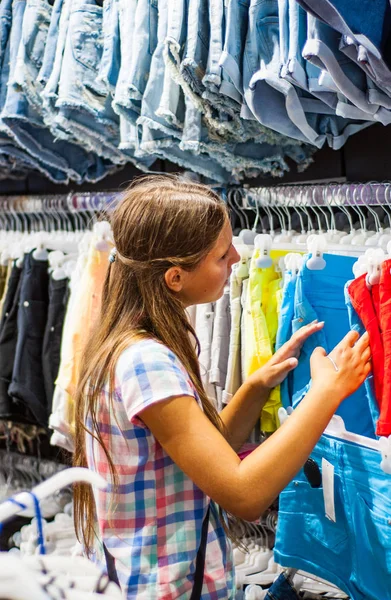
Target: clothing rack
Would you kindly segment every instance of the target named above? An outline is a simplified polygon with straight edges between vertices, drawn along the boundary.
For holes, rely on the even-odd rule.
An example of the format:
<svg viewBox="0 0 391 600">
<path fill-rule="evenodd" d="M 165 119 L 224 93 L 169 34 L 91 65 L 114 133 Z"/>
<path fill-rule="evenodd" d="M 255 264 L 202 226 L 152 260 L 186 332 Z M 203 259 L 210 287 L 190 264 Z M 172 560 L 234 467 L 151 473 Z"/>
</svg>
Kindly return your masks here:
<svg viewBox="0 0 391 600">
<path fill-rule="evenodd" d="M 120 195 L 116 192 L 96 192 L 76 193 L 72 192 L 65 195 L 60 195 L 4 196 L 0 197 L 0 214 L 5 212 L 30 213 L 42 213 L 50 215 L 53 211 L 62 212 L 70 212 L 97 211 L 107 210 L 110 206 Z"/>
<path fill-rule="evenodd" d="M 237 202 L 238 196 L 242 198 L 242 208 L 246 209 L 259 207 L 280 205 L 287 207 L 304 206 L 353 207 L 358 206 L 378 205 L 382 206 L 387 205 L 391 208 L 391 182 L 370 182 L 368 183 L 334 183 L 307 185 L 293 184 L 269 187 L 247 188 L 231 188 L 235 195 L 234 202 Z M 231 192 L 228 191 L 228 198 Z"/>
</svg>

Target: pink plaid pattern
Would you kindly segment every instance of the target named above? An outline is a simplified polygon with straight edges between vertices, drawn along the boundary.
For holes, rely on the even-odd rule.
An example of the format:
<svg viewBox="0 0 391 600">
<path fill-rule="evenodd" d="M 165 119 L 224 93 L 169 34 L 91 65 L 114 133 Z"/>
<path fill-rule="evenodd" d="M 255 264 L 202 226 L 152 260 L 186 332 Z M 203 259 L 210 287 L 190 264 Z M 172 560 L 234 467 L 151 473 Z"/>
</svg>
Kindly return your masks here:
<svg viewBox="0 0 391 600">
<path fill-rule="evenodd" d="M 136 343 L 123 352 L 117 364 L 115 397 L 112 408 L 108 403 L 106 390 L 102 392 L 98 409 L 98 420 L 101 433 L 119 475 L 119 491 L 114 497 L 110 484 L 106 491 L 94 490 L 100 536 L 113 556 L 121 585 L 128 599 L 147 600 L 168 600 L 189 599 L 192 590 L 196 556 L 200 541 L 202 523 L 210 500 L 179 468 L 166 453 L 139 417 L 143 409 L 152 404 L 176 396 L 191 396 L 199 400 L 188 374 L 177 358 L 168 348 L 151 339 Z M 232 599 L 236 595 L 231 548 L 219 520 L 216 505 L 211 501 L 211 506 L 202 600 Z M 104 452 L 91 436 L 87 434 L 87 446 L 88 466 L 110 480 L 108 464 Z M 97 556 L 102 554 L 98 543 Z"/>
</svg>

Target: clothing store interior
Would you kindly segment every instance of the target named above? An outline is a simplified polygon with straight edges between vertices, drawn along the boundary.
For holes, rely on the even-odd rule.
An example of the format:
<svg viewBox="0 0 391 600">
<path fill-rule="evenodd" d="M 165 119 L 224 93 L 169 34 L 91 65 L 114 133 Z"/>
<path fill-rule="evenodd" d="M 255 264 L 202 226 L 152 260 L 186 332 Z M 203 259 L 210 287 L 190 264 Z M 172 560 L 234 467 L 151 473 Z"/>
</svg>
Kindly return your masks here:
<svg viewBox="0 0 391 600">
<path fill-rule="evenodd" d="M 85 600 L 89 599 L 192 600 L 391 600 L 391 129 L 391 6 L 387 0 L 9 0 L 0 0 L 0 598 L 6 600 Z M 186 305 L 169 285 L 167 273 L 179 268 L 180 225 L 171 230 L 170 253 L 158 255 L 152 246 L 126 254 L 123 239 L 116 238 L 130 198 L 157 198 L 164 175 L 181 211 L 183 185 L 212 205 L 223 208 L 234 260 L 218 298 Z M 236 488 L 215 496 L 205 468 L 187 467 L 190 459 L 170 450 L 157 415 L 189 396 L 208 427 L 229 415 L 246 405 L 246 382 L 268 369 L 274 356 L 295 361 L 262 398 L 253 400 L 250 433 L 244 437 L 246 414 L 237 419 L 241 447 L 230 446 L 217 429 L 222 456 L 215 452 L 209 468 L 229 473 L 223 463 L 232 464 L 232 483 L 246 467 L 255 498 L 271 485 L 276 490 L 255 519 L 242 518 L 242 493 Z M 185 363 L 151 320 L 149 338 L 142 325 L 129 348 L 112 345 L 115 383 L 88 367 L 93 339 L 102 365 L 110 365 L 111 350 L 96 343 L 117 298 L 108 299 L 117 274 L 139 288 L 142 267 L 166 260 L 165 292 L 153 298 L 158 313 L 170 294 L 194 342 L 191 350 L 200 367 Z M 88 504 L 74 500 L 80 488 L 95 501 L 94 548 L 89 552 L 74 518 Z M 94 423 L 79 424 L 86 372 L 102 383 L 96 400 Z M 196 447 L 201 466 L 210 433 L 193 429 L 189 452 Z M 358 380 L 340 347 L 350 339 L 351 364 L 366 355 L 365 374 Z M 205 220 L 200 219 L 193 255 L 203 243 Z M 119 500 L 110 467 L 118 467 Z M 128 236 L 141 227 L 143 207 Z M 155 215 L 164 226 L 164 210 Z M 273 472 L 262 471 L 268 459 Z"/>
</svg>

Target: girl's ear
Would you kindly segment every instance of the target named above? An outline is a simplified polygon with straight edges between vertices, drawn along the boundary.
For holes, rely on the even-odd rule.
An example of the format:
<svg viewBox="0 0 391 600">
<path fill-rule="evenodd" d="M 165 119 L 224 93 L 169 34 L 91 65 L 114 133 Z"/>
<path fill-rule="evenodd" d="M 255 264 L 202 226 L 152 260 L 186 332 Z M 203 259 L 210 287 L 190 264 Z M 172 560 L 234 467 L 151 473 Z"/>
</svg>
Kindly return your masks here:
<svg viewBox="0 0 391 600">
<path fill-rule="evenodd" d="M 168 269 L 164 275 L 166 284 L 171 291 L 178 293 L 182 291 L 186 274 L 180 267 L 173 266 Z"/>
</svg>

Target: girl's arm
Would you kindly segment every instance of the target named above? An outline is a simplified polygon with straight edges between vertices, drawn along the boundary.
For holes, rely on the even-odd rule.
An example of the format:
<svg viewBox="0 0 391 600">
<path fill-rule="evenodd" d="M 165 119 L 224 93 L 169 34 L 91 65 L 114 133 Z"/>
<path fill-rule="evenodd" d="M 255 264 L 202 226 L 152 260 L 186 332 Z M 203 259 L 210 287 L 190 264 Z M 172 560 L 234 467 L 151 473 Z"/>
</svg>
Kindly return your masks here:
<svg viewBox="0 0 391 600">
<path fill-rule="evenodd" d="M 298 330 L 287 343 L 280 348 L 266 365 L 249 377 L 234 396 L 228 405 L 221 411 L 220 416 L 224 423 L 227 433 L 227 440 L 235 451 L 239 451 L 248 438 L 259 418 L 263 407 L 267 401 L 271 390 L 282 382 L 285 378 L 297 365 L 301 347 L 308 338 L 323 327 L 324 323 L 315 322 Z"/>
<path fill-rule="evenodd" d="M 148 407 L 139 415 L 172 459 L 205 494 L 209 496 L 227 511 L 246 520 L 254 520 L 263 512 L 303 465 L 342 400 L 354 392 L 365 379 L 370 370 L 370 353 L 367 333 L 357 341 L 358 335 L 351 331 L 330 354 L 338 368 L 337 372 L 323 349 L 316 349 L 311 358 L 312 388 L 294 412 L 279 430 L 241 462 L 234 450 L 208 419 L 193 398 L 186 396 L 166 400 Z"/>
</svg>

